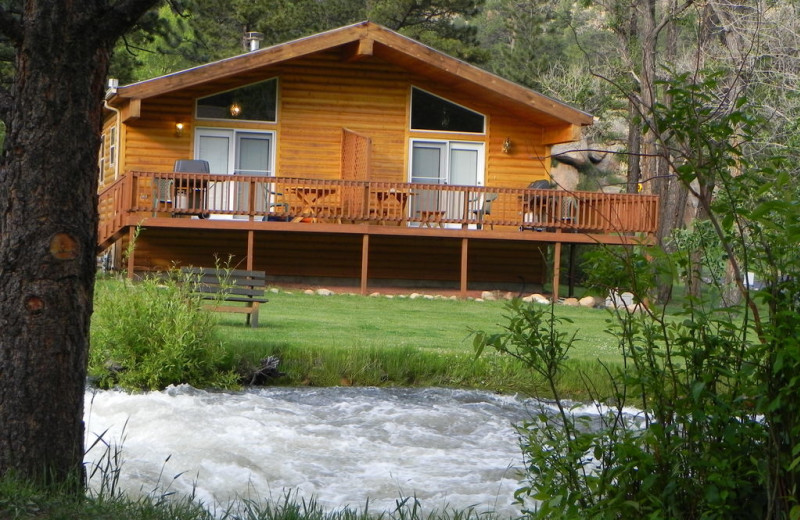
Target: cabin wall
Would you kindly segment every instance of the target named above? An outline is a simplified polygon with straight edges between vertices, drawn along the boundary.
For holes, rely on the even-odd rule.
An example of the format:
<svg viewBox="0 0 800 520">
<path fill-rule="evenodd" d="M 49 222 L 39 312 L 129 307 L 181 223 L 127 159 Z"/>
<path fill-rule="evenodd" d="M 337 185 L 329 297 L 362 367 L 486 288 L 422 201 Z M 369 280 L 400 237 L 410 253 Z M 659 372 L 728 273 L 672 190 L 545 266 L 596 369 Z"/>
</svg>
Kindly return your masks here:
<svg viewBox="0 0 800 520">
<path fill-rule="evenodd" d="M 176 159 L 195 157 L 194 136 L 197 128 L 233 128 L 274 131 L 277 143 L 275 169 L 278 176 L 336 179 L 340 177 L 342 127 L 365 135 L 372 139 L 372 180 L 403 182 L 408 180 L 409 138 L 457 140 L 485 143 L 485 185 L 524 187 L 534 180 L 547 177 L 550 165 L 548 157 L 549 147 L 542 144 L 542 129 L 504 109 L 446 87 L 376 58 L 353 62 L 343 61 L 339 51 L 329 51 L 276 66 L 205 84 L 143 101 L 140 115 L 125 121 L 120 152 L 120 170 L 171 171 Z M 267 79 L 278 77 L 278 123 L 198 120 L 194 118 L 194 99 Z M 411 85 L 413 85 L 487 115 L 486 135 L 411 131 L 408 126 Z M 183 135 L 176 135 L 175 123 L 184 122 Z M 505 152 L 503 145 L 507 138 L 512 146 Z M 115 117 L 111 113 L 107 123 Z"/>
<path fill-rule="evenodd" d="M 259 231 L 254 234 L 253 267 L 276 279 L 331 279 L 357 285 L 361 273 L 362 237 L 358 235 L 297 233 L 273 231 Z M 368 277 L 371 285 L 392 285 L 404 280 L 422 285 L 431 284 L 458 286 L 461 260 L 461 239 L 441 237 L 376 236 L 369 237 Z M 212 267 L 221 264 L 234 268 L 246 268 L 247 231 L 158 229 L 143 229 L 137 238 L 134 256 L 136 270 L 166 270 L 172 267 L 189 265 Z M 470 284 L 488 284 L 498 287 L 531 287 L 543 284 L 547 268 L 546 257 L 547 245 L 536 242 L 516 242 L 474 239 L 469 241 L 467 271 Z"/>
</svg>

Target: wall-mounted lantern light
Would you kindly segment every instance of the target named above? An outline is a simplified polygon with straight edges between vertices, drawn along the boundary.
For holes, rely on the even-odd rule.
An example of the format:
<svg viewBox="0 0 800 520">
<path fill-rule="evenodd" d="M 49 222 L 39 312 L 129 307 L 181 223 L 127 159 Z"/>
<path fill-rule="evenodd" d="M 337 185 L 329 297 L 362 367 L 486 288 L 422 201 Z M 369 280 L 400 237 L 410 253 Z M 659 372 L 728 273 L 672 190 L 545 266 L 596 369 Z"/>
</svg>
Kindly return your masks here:
<svg viewBox="0 0 800 520">
<path fill-rule="evenodd" d="M 241 105 L 237 102 L 234 101 L 229 107 L 230 113 L 232 117 L 237 117 L 241 114 L 242 110 L 242 109 Z"/>
<path fill-rule="evenodd" d="M 507 154 L 510 152 L 512 144 L 510 137 L 506 137 L 502 144 L 502 151 Z"/>
<path fill-rule="evenodd" d="M 185 126 L 183 122 L 179 121 L 175 123 L 175 136 L 178 137 L 182 137 Z"/>
</svg>

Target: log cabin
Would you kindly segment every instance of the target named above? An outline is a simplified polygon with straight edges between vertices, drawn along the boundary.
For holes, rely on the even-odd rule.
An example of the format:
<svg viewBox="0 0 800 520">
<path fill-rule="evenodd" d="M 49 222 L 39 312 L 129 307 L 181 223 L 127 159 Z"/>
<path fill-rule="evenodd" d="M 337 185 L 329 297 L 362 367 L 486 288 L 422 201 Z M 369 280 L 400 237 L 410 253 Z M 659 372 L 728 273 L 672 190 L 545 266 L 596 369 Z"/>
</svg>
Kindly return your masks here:
<svg viewBox="0 0 800 520">
<path fill-rule="evenodd" d="M 452 287 L 464 295 L 473 288 L 534 287 L 551 281 L 557 298 L 562 244 L 630 244 L 649 239 L 657 228 L 658 199 L 650 195 L 565 191 L 550 186 L 551 146 L 580 140 L 582 128 L 593 123 L 588 114 L 444 54 L 374 23 L 363 22 L 266 48 L 251 50 L 241 55 L 126 86 L 111 85 L 106 96 L 100 171 L 98 251 L 113 265 L 130 273 L 182 266 L 213 266 L 222 259 L 241 269 L 264 270 L 273 281 L 313 281 L 358 287 L 363 294 L 372 286 L 403 285 Z"/>
</svg>

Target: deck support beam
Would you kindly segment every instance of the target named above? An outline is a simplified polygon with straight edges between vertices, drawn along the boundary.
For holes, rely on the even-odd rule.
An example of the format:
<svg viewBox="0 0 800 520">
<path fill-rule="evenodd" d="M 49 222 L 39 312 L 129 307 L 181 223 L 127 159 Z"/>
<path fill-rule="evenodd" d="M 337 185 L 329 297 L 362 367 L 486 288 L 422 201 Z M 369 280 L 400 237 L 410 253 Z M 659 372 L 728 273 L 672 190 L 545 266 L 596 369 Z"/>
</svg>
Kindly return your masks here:
<svg viewBox="0 0 800 520">
<path fill-rule="evenodd" d="M 127 264 L 127 276 L 130 280 L 134 278 L 134 273 L 135 263 L 134 259 L 135 251 L 134 242 L 136 238 L 136 229 L 133 225 L 128 228 L 128 243 L 126 248 L 128 253 Z"/>
<path fill-rule="evenodd" d="M 361 295 L 365 296 L 367 294 L 368 278 L 369 249 L 369 235 L 365 233 L 362 237 L 361 265 L 360 288 Z"/>
<path fill-rule="evenodd" d="M 461 244 L 460 289 L 460 298 L 466 298 L 468 285 L 467 273 L 468 265 L 468 238 L 462 238 Z"/>
<path fill-rule="evenodd" d="M 250 271 L 254 270 L 254 231 L 250 229 L 247 233 L 247 247 L 246 270 Z"/>
<path fill-rule="evenodd" d="M 553 269 L 552 294 L 553 301 L 556 302 L 559 297 L 560 273 L 561 254 L 562 244 L 561 242 L 554 242 Z"/>
</svg>

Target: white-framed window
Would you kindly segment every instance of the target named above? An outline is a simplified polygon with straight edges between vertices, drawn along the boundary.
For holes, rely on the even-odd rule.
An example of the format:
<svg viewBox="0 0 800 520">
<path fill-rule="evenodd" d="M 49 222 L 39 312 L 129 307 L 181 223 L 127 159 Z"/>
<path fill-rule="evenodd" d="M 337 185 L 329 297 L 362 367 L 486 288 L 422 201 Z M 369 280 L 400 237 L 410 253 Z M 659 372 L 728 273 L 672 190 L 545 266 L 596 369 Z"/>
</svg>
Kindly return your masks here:
<svg viewBox="0 0 800 520">
<path fill-rule="evenodd" d="M 410 148 L 410 165 L 409 178 L 410 182 L 475 186 L 483 185 L 485 160 L 484 143 L 453 140 L 437 140 L 411 139 Z"/>
<path fill-rule="evenodd" d="M 98 164 L 99 176 L 98 180 L 101 186 L 104 182 L 105 166 L 105 156 L 106 150 L 105 146 L 106 142 L 104 133 L 100 135 L 100 144 L 98 158 Z"/>
<path fill-rule="evenodd" d="M 116 144 L 117 140 L 117 126 L 111 126 L 109 130 L 109 142 L 108 146 L 109 152 L 109 158 L 108 160 L 109 166 L 114 166 L 116 163 L 116 156 L 117 148 Z"/>
</svg>

